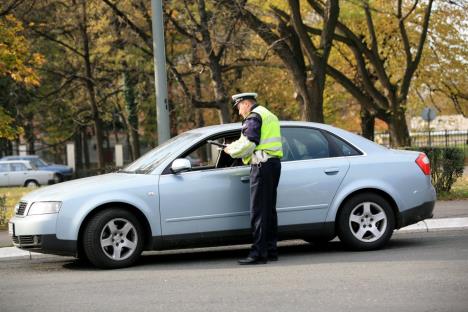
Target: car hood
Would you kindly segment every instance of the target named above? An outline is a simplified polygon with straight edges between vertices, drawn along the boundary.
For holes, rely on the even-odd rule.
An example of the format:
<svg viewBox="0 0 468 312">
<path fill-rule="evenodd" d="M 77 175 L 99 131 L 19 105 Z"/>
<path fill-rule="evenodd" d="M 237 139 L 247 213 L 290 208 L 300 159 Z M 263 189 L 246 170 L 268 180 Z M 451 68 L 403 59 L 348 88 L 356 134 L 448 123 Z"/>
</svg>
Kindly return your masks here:
<svg viewBox="0 0 468 312">
<path fill-rule="evenodd" d="M 95 194 L 123 189 L 127 189 L 131 186 L 136 185 L 141 178 L 142 174 L 114 173 L 110 173 L 108 174 L 78 179 L 41 188 L 25 195 L 22 199 L 24 201 L 60 201 L 72 198 L 78 196 L 90 196 Z M 155 177 L 155 185 L 156 183 L 156 176 L 152 175 Z"/>
<path fill-rule="evenodd" d="M 49 164 L 46 166 L 40 168 L 43 170 L 53 171 L 64 172 L 71 171 L 72 169 L 72 168 L 65 165 L 55 164 Z"/>
</svg>

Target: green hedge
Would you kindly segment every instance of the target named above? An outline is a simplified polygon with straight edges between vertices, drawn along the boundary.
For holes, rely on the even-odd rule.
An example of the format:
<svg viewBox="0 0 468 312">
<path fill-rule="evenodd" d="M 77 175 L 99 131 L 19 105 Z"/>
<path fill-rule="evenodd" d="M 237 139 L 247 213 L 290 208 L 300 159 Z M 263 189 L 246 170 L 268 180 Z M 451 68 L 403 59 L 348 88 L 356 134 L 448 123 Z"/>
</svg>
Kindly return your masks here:
<svg viewBox="0 0 468 312">
<path fill-rule="evenodd" d="M 406 149 L 424 152 L 430 159 L 432 183 L 438 193 L 446 193 L 450 192 L 452 186 L 456 181 L 460 177 L 463 175 L 464 167 L 464 153 L 463 149 L 446 147 L 448 148 L 434 147 L 412 147 Z"/>
</svg>

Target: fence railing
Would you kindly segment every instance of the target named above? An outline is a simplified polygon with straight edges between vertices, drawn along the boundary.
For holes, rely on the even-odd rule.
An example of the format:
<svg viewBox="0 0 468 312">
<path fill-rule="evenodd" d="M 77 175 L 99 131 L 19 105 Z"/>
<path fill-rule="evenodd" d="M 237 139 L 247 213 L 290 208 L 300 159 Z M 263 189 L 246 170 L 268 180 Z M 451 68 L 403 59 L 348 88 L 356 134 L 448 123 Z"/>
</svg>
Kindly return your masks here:
<svg viewBox="0 0 468 312">
<path fill-rule="evenodd" d="M 410 133 L 411 141 L 411 146 L 418 147 L 422 147 L 426 146 L 433 147 L 457 147 L 463 149 L 465 157 L 465 163 L 468 159 L 468 130 L 446 130 L 442 131 L 426 131 L 412 132 Z M 376 133 L 374 139 L 376 143 L 389 147 L 390 145 L 390 137 L 388 133 Z"/>
</svg>

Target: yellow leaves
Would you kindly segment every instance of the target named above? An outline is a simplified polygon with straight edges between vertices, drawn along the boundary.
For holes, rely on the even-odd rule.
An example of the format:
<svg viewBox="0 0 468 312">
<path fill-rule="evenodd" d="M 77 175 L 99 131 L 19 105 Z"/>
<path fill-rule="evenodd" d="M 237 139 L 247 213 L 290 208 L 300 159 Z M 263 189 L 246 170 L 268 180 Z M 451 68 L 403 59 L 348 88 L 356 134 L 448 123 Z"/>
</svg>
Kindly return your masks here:
<svg viewBox="0 0 468 312">
<path fill-rule="evenodd" d="M 0 138 L 11 140 L 13 140 L 19 136 L 20 135 L 24 133 L 24 131 L 22 127 L 16 128 L 14 126 L 14 119 L 6 113 L 2 107 L 0 105 Z"/>
<path fill-rule="evenodd" d="M 13 16 L 9 15 L 4 17 L 0 17 L 0 77 L 9 77 L 18 82 L 28 86 L 37 86 L 40 82 L 39 77 L 34 68 L 43 65 L 45 61 L 43 56 L 37 53 L 30 53 L 30 46 L 26 38 L 22 35 L 23 27 L 20 21 L 19 21 Z"/>
</svg>

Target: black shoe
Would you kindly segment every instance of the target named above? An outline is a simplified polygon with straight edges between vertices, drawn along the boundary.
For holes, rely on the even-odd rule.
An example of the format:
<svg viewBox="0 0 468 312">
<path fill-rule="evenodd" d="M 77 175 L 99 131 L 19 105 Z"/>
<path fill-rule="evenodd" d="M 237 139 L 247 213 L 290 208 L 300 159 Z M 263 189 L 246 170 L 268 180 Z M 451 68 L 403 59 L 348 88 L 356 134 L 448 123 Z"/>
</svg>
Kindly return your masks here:
<svg viewBox="0 0 468 312">
<path fill-rule="evenodd" d="M 268 261 L 278 261 L 278 255 L 268 255 Z"/>
<path fill-rule="evenodd" d="M 250 257 L 250 256 L 244 259 L 238 260 L 238 263 L 241 265 L 250 265 L 261 264 L 265 264 L 267 263 L 267 259 L 266 258 L 258 257 Z"/>
</svg>

